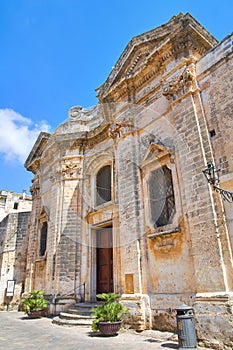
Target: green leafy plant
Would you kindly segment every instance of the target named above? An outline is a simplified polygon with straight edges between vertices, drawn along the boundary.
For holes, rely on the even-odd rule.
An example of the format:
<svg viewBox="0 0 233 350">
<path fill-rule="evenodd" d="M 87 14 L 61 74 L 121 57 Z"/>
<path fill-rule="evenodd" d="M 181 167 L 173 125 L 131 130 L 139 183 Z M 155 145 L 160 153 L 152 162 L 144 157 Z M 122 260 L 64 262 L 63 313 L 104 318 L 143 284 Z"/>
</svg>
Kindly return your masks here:
<svg viewBox="0 0 233 350">
<path fill-rule="evenodd" d="M 45 292 L 40 290 L 34 290 L 30 292 L 27 298 L 23 299 L 20 305 L 25 313 L 28 315 L 33 311 L 41 310 L 45 309 L 48 305 L 48 303 L 46 299 L 44 298 Z"/>
<path fill-rule="evenodd" d="M 101 322 L 116 322 L 121 321 L 128 311 L 128 309 L 123 306 L 119 301 L 120 297 L 120 296 L 114 293 L 103 293 L 97 295 L 97 298 L 102 300 L 104 301 L 102 305 L 95 306 L 92 310 L 92 315 L 96 317 L 95 318 L 92 323 L 92 330 L 97 332 L 98 328 L 98 323 Z"/>
</svg>

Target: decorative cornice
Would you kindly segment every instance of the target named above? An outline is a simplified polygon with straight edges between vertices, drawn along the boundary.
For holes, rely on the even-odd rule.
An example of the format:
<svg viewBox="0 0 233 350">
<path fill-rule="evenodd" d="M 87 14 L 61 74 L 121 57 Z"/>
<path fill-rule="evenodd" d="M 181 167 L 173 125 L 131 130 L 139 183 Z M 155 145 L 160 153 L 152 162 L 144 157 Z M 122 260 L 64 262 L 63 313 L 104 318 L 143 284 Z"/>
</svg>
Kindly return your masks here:
<svg viewBox="0 0 233 350">
<path fill-rule="evenodd" d="M 98 98 L 102 100 L 120 88 L 122 88 L 122 92 L 117 91 L 118 98 L 124 96 L 127 92 L 124 81 L 135 76 L 135 75 L 144 70 L 143 78 L 139 84 L 134 86 L 140 87 L 149 78 L 151 74 L 154 75 L 158 72 L 163 64 L 172 57 L 176 56 L 181 53 L 188 50 L 199 57 L 203 55 L 208 50 L 217 44 L 217 40 L 189 14 L 179 14 L 178 16 L 174 16 L 168 23 L 132 39 L 120 57 L 105 83 L 96 90 L 98 93 Z M 149 66 L 153 60 L 153 68 L 156 63 L 156 69 L 150 69 L 150 72 L 146 72 L 146 67 Z M 129 67 L 124 66 L 131 60 Z"/>
<path fill-rule="evenodd" d="M 46 145 L 50 139 L 51 135 L 51 134 L 45 132 L 41 132 L 38 137 L 26 161 L 24 165 L 27 170 L 32 171 L 35 175 L 38 171 L 40 166 L 40 158 L 43 151 Z"/>
<path fill-rule="evenodd" d="M 85 138 L 81 138 L 77 139 L 72 143 L 71 150 L 80 147 L 91 148 L 97 144 L 109 138 L 109 124 L 104 123 L 102 124 L 93 130 L 90 130 L 92 131 L 86 133 Z"/>
</svg>

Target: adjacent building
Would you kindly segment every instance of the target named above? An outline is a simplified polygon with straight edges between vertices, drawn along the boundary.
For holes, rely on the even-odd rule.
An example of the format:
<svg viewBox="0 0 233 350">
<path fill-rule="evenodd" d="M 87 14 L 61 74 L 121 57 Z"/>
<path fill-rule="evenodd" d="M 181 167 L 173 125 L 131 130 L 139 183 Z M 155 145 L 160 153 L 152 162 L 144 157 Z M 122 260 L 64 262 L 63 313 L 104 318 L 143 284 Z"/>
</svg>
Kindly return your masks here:
<svg viewBox="0 0 233 350">
<path fill-rule="evenodd" d="M 25 191 L 20 194 L 12 191 L 2 190 L 0 192 L 0 310 L 13 309 L 17 309 L 20 301 L 21 295 L 24 291 L 27 251 L 27 234 L 28 222 L 32 205 L 32 200 L 31 195 L 27 195 Z"/>
<path fill-rule="evenodd" d="M 40 134 L 25 164 L 26 168 L 34 174 L 31 190 L 33 200 L 28 235 L 28 247 L 25 286 L 26 290 L 43 289 L 49 294 L 73 292 L 78 300 L 95 301 L 97 293 L 114 291 L 122 295 L 122 299 L 131 309 L 131 325 L 137 329 L 153 328 L 164 330 L 174 330 L 176 325 L 176 307 L 183 303 L 194 306 L 198 338 L 211 347 L 216 341 L 222 346 L 230 346 L 233 341 L 233 272 L 232 249 L 233 245 L 232 204 L 223 201 L 221 196 L 206 181 L 203 171 L 210 162 L 220 169 L 220 187 L 233 191 L 233 104 L 232 100 L 233 62 L 232 56 L 233 36 L 229 35 L 220 43 L 199 23 L 189 14 L 179 14 L 162 26 L 135 37 L 128 44 L 106 80 L 97 90 L 98 104 L 89 110 L 78 106 L 70 108 L 68 120 L 59 126 L 53 134 L 45 133 Z"/>
</svg>

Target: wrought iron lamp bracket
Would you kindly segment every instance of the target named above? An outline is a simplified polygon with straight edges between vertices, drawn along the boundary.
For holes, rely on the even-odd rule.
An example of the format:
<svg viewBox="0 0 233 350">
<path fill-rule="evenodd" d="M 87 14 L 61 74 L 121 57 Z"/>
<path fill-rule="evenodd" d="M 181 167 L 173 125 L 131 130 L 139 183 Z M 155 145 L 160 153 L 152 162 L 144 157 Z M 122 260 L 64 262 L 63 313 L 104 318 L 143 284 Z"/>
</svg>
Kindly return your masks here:
<svg viewBox="0 0 233 350">
<path fill-rule="evenodd" d="M 220 194 L 223 198 L 225 200 L 230 203 L 233 203 L 233 192 L 228 191 L 223 189 L 218 186 L 219 184 L 219 175 L 220 169 L 216 169 L 213 163 L 212 162 L 208 162 L 210 163 L 207 163 L 207 167 L 203 172 L 208 182 L 216 192 L 220 193 Z"/>
</svg>

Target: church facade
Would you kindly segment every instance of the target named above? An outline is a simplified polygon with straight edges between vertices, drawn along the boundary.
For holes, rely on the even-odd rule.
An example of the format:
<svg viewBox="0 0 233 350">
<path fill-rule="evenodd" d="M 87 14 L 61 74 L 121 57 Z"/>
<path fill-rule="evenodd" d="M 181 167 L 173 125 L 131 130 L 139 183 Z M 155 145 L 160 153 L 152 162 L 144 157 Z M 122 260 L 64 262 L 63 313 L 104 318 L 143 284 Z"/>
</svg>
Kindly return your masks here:
<svg viewBox="0 0 233 350">
<path fill-rule="evenodd" d="M 194 306 L 198 338 L 208 345 L 218 341 L 223 347 L 232 345 L 233 305 L 233 262 L 232 258 L 233 236 L 233 224 L 232 203 L 223 200 L 221 195 L 209 185 L 203 173 L 208 163 L 215 164 L 219 171 L 221 189 L 233 190 L 233 149 L 232 56 L 233 40 L 231 34 L 220 43 L 199 23 L 189 14 L 179 14 L 162 26 L 133 38 L 126 47 L 107 79 L 97 90 L 98 104 L 89 110 L 78 106 L 70 108 L 68 120 L 59 126 L 53 134 L 41 132 L 24 166 L 34 174 L 31 190 L 33 199 L 28 235 L 28 250 L 25 286 L 26 290 L 43 289 L 48 294 L 74 294 L 77 300 L 96 301 L 96 294 L 113 291 L 120 294 L 125 304 L 130 307 L 132 328 L 143 329 L 175 330 L 176 325 L 176 307 L 183 303 Z"/>
</svg>

